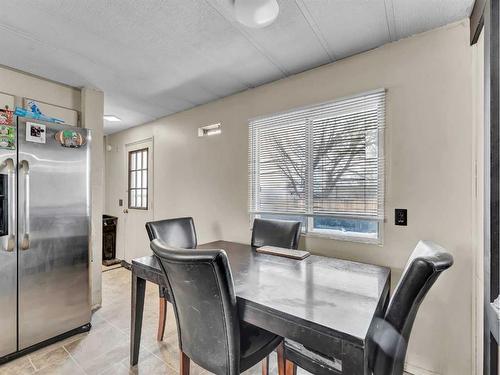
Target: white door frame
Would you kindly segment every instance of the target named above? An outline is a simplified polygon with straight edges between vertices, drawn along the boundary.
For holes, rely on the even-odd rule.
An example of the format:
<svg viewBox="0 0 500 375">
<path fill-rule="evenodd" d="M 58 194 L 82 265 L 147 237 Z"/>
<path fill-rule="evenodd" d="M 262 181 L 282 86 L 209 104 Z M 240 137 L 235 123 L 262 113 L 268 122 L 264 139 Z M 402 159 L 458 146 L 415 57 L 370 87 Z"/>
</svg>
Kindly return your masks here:
<svg viewBox="0 0 500 375">
<path fill-rule="evenodd" d="M 123 215 L 124 228 L 122 236 L 123 252 L 123 258 L 126 259 L 127 255 L 126 243 L 127 223 L 127 219 L 128 213 L 124 212 L 129 210 L 128 173 L 128 163 L 129 159 L 128 154 L 134 146 L 138 146 L 149 142 L 148 159 L 148 209 L 154 221 L 154 136 L 150 137 L 127 143 L 125 145 L 123 153 L 123 167 L 125 172 L 124 175 L 124 187 L 125 197 L 122 211 Z"/>
</svg>

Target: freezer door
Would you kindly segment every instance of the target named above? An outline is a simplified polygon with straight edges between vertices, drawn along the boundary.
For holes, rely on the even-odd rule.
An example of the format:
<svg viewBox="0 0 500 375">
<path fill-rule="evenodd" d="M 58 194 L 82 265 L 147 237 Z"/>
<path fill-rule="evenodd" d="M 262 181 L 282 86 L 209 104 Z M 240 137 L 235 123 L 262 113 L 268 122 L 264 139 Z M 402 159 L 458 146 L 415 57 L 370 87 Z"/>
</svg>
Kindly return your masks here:
<svg viewBox="0 0 500 375">
<path fill-rule="evenodd" d="M 15 195 L 16 191 L 16 151 L 12 150 L 0 149 L 0 357 L 17 351 L 17 253 L 15 237 L 16 231 L 15 209 L 16 199 Z"/>
<path fill-rule="evenodd" d="M 86 324 L 90 321 L 89 272 L 89 153 L 90 138 L 84 129 L 32 121 L 41 125 L 38 129 L 31 126 L 27 133 L 27 121 L 19 121 L 18 126 L 19 161 L 18 166 L 18 202 L 19 294 L 19 350 L 23 349 Z M 76 130 L 87 139 L 87 143 L 80 148 L 62 147 L 60 133 L 65 130 Z"/>
</svg>

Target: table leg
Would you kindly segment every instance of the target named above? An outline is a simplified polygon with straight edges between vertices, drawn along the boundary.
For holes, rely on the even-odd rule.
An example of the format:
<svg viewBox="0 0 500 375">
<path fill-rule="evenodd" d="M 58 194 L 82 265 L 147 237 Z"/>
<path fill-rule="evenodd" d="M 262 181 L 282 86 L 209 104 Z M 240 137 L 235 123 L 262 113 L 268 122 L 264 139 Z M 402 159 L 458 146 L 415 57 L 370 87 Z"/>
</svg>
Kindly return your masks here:
<svg viewBox="0 0 500 375">
<path fill-rule="evenodd" d="M 269 354 L 268 356 L 264 358 L 261 362 L 262 368 L 262 375 L 269 375 Z"/>
<path fill-rule="evenodd" d="M 167 308 L 167 299 L 164 297 L 160 297 L 159 300 L 159 318 L 157 332 L 157 341 L 163 341 L 166 322 Z"/>
<path fill-rule="evenodd" d="M 190 373 L 190 359 L 184 352 L 180 351 L 180 375 L 189 375 Z"/>
<path fill-rule="evenodd" d="M 284 341 L 282 341 L 278 346 L 276 349 L 277 355 L 277 357 L 278 375 L 286 375 L 285 356 Z"/>
<path fill-rule="evenodd" d="M 296 375 L 297 373 L 297 366 L 292 362 L 288 360 L 286 360 L 285 367 L 285 374 L 288 375 Z"/>
<path fill-rule="evenodd" d="M 133 366 L 138 363 L 141 335 L 144 304 L 145 296 L 146 280 L 139 277 L 132 271 L 132 280 L 131 303 L 131 326 L 130 349 L 130 365 Z"/>
</svg>

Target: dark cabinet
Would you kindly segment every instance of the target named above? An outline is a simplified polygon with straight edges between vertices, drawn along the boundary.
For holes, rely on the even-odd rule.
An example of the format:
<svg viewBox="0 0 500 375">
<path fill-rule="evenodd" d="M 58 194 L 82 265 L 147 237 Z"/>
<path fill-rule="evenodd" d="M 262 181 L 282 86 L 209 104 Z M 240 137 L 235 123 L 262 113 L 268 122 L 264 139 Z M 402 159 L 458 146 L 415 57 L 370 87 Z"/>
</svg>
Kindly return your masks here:
<svg viewBox="0 0 500 375">
<path fill-rule="evenodd" d="M 109 265 L 111 261 L 112 263 L 116 263 L 116 236 L 117 224 L 118 218 L 113 216 L 107 215 L 103 215 L 103 219 L 102 254 L 102 261 L 104 265 Z"/>
</svg>

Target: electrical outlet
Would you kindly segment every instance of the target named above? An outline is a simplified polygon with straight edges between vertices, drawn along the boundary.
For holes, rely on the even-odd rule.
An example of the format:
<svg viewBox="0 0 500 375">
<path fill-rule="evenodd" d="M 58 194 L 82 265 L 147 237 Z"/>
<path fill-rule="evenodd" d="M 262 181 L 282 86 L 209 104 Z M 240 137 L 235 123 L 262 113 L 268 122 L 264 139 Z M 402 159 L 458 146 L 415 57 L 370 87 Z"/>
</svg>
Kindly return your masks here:
<svg viewBox="0 0 500 375">
<path fill-rule="evenodd" d="M 395 209 L 395 225 L 403 226 L 407 226 L 407 209 Z"/>
</svg>

